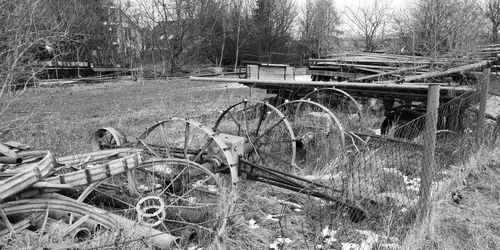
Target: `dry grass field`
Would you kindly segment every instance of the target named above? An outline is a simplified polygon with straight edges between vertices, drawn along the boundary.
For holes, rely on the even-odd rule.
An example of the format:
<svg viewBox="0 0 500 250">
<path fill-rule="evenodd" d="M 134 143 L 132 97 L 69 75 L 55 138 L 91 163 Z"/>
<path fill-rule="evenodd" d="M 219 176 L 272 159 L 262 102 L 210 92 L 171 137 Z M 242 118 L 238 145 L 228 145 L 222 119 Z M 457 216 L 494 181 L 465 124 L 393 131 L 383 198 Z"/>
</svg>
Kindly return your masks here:
<svg viewBox="0 0 500 250">
<path fill-rule="evenodd" d="M 5 140 L 16 140 L 40 148 L 49 149 L 60 155 L 65 155 L 90 150 L 90 137 L 95 129 L 105 126 L 113 126 L 122 129 L 124 133 L 132 139 L 157 121 L 172 117 L 193 118 L 208 125 L 213 125 L 213 119 L 217 119 L 217 114 L 228 106 L 244 99 L 262 99 L 265 95 L 265 91 L 247 88 L 240 85 L 219 83 L 193 82 L 184 79 L 135 82 L 126 80 L 89 85 L 71 85 L 66 87 L 38 88 L 27 89 L 20 97 L 15 99 L 4 112 L 0 114 L 0 136 Z"/>
<path fill-rule="evenodd" d="M 500 246 L 498 220 L 500 186 L 496 185 L 500 177 L 497 151 L 485 150 L 463 166 L 455 166 L 451 178 L 443 180 L 434 199 L 433 213 L 422 226 L 415 227 L 406 238 L 389 226 L 400 218 L 392 218 L 377 225 L 372 221 L 353 224 L 346 214 L 341 213 L 331 204 L 318 199 L 272 187 L 266 184 L 245 181 L 239 186 L 237 202 L 228 197 L 223 197 L 218 217 L 230 216 L 224 232 L 213 232 L 203 235 L 187 230 L 172 230 L 172 234 L 182 237 L 180 248 L 195 249 L 199 247 L 237 249 L 393 249 L 401 248 L 414 249 L 495 249 Z M 100 127 L 111 126 L 120 128 L 132 142 L 147 127 L 158 121 L 171 117 L 191 118 L 207 125 L 212 126 L 223 109 L 244 99 L 261 100 L 268 96 L 264 90 L 251 89 L 234 84 L 199 82 L 192 82 L 184 79 L 135 82 L 125 80 L 89 85 L 74 85 L 61 87 L 28 89 L 17 98 L 10 102 L 8 107 L 0 115 L 0 139 L 19 141 L 33 146 L 37 149 L 48 149 L 60 156 L 90 151 L 90 139 L 93 132 Z M 37 240 L 18 241 L 11 247 L 22 248 L 44 247 L 61 248 L 98 248 L 103 246 L 114 247 L 111 235 L 101 235 L 88 242 L 75 244 L 45 235 Z M 129 244 L 120 245 L 121 248 L 148 248 L 148 241 L 133 241 Z M 452 193 L 459 193 L 464 197 L 460 204 L 454 202 Z M 230 212 L 224 204 L 234 204 Z M 216 234 L 219 243 L 212 243 Z M 397 233 L 399 238 L 391 237 Z M 407 229 L 413 225 L 404 225 Z"/>
</svg>

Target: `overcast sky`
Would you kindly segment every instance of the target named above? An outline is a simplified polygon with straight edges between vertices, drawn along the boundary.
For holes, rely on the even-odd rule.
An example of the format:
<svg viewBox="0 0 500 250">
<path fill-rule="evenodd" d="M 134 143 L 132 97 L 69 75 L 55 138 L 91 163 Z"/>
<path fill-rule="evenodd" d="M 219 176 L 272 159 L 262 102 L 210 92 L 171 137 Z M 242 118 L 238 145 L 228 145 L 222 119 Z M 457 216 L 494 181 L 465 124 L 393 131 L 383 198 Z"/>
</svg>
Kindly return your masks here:
<svg viewBox="0 0 500 250">
<path fill-rule="evenodd" d="M 334 0 L 335 3 L 339 10 L 339 11 L 344 12 L 346 6 L 353 8 L 354 8 L 360 5 L 371 5 L 376 0 Z M 411 0 L 381 0 L 377 0 L 380 2 L 385 2 L 389 4 L 392 8 L 400 8 L 406 6 L 409 2 L 410 4 Z M 306 2 L 308 0 L 296 0 L 298 4 L 302 4 Z"/>
<path fill-rule="evenodd" d="M 337 10 L 341 13 L 342 23 L 342 29 L 347 32 L 351 31 L 351 26 L 348 19 L 345 17 L 347 7 L 354 9 L 360 6 L 372 6 L 376 0 L 334 0 L 335 6 L 336 4 Z M 410 5 L 413 0 L 378 0 L 379 4 L 381 2 L 388 4 L 391 10 L 396 11 L 403 9 Z M 301 6 L 305 4 L 307 0 L 296 0 L 300 13 Z"/>
</svg>

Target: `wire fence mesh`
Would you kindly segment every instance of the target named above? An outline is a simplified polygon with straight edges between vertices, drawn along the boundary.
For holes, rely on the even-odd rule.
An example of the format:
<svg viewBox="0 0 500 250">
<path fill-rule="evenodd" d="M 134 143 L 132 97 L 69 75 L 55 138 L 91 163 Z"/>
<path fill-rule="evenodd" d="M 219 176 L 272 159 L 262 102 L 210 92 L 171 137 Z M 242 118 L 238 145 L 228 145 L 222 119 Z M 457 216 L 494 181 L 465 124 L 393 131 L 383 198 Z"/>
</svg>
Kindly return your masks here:
<svg viewBox="0 0 500 250">
<path fill-rule="evenodd" d="M 342 190 L 342 200 L 356 203 L 366 214 L 361 217 L 351 211 L 346 211 L 349 215 L 350 223 L 343 224 L 340 228 L 363 228 L 388 236 L 404 237 L 420 216 L 424 215 L 431 205 L 425 202 L 434 191 L 441 181 L 451 177 L 452 169 L 464 164 L 470 156 L 484 146 L 491 146 L 497 143 L 499 128 L 495 117 L 489 114 L 486 115 L 486 126 L 481 130 L 477 130 L 480 113 L 477 108 L 480 97 L 480 91 L 472 91 L 440 104 L 434 114 L 437 118 L 435 130 L 426 131 L 425 126 L 432 118 L 432 111 L 409 121 L 407 117 L 412 117 L 409 107 L 394 108 L 391 115 L 386 113 L 386 123 L 390 123 L 384 136 L 347 132 L 346 138 L 353 138 L 347 141 L 352 143 L 347 149 L 347 154 L 341 160 L 337 159 L 330 165 L 331 185 Z M 496 98 L 489 98 L 487 107 L 496 108 L 500 103 Z M 430 144 L 435 139 L 435 149 L 432 156 L 432 151 L 426 151 L 426 143 Z M 425 110 L 425 106 L 412 108 Z"/>
</svg>

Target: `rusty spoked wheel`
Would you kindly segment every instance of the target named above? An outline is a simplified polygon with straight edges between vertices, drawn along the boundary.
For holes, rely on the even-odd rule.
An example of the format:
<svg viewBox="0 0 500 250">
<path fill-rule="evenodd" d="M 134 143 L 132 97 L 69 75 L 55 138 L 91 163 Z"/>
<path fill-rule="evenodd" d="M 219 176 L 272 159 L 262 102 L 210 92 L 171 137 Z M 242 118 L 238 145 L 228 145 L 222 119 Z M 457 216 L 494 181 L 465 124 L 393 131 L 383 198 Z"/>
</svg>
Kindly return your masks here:
<svg viewBox="0 0 500 250">
<path fill-rule="evenodd" d="M 250 148 L 243 157 L 253 162 L 263 165 L 275 168 L 280 168 L 286 170 L 290 170 L 296 167 L 295 161 L 296 153 L 296 139 L 292 128 L 286 117 L 275 107 L 266 102 L 245 100 L 241 102 L 231 106 L 225 110 L 223 112 L 216 122 L 213 128 L 214 132 L 233 135 L 245 138 L 247 144 Z"/>
<path fill-rule="evenodd" d="M 347 131 L 360 131 L 363 127 L 363 117 L 362 113 L 361 106 L 353 97 L 346 92 L 342 90 L 334 88 L 319 88 L 321 89 L 316 89 L 304 96 L 302 99 L 306 100 L 310 100 L 319 103 L 329 109 L 339 120 Z"/>
<path fill-rule="evenodd" d="M 297 164 L 305 169 L 316 169 L 319 167 L 323 167 L 334 158 L 342 154 L 345 146 L 344 130 L 338 119 L 329 109 L 318 103 L 308 100 L 296 100 L 289 101 L 277 107 L 289 120 L 297 139 L 296 143 L 297 153 Z"/>
<path fill-rule="evenodd" d="M 222 204 L 223 199 L 230 190 L 224 186 L 219 176 L 200 164 L 185 159 L 171 158 L 157 158 L 143 162 L 134 174 L 133 178 L 123 176 L 104 182 L 97 183 L 92 187 L 93 191 L 85 191 L 85 196 L 94 191 L 101 197 L 109 197 L 109 202 L 120 203 L 121 209 L 114 211 L 134 220 L 143 225 L 163 231 L 169 231 L 176 236 L 186 236 L 186 234 L 196 234 L 196 239 L 211 240 L 214 234 L 225 222 L 220 212 L 222 206 L 232 206 L 228 204 Z M 95 203 L 91 198 L 90 202 Z M 124 186 L 124 181 L 128 187 Z"/>
<path fill-rule="evenodd" d="M 99 129 L 95 131 L 92 137 L 91 144 L 93 152 L 94 151 L 109 149 L 124 147 L 127 143 L 126 137 L 120 129 L 112 127 L 105 127 Z"/>
<path fill-rule="evenodd" d="M 143 215 L 143 217 L 154 218 L 158 221 L 161 217 L 161 224 L 167 229 L 186 227 L 190 227 L 198 233 L 213 233 L 221 221 L 218 220 L 221 202 L 224 194 L 229 190 L 224 188 L 219 177 L 203 166 L 197 163 L 183 159 L 167 158 L 169 159 L 154 159 L 143 164 L 140 172 L 136 173 L 137 189 L 142 201 L 148 197 L 156 197 L 164 203 L 165 213 L 162 219 L 161 211 L 155 209 L 156 204 L 151 204 L 150 215 L 149 217 Z M 145 212 L 149 212 L 147 201 L 145 207 Z"/>
<path fill-rule="evenodd" d="M 137 147 L 144 149 L 144 154 L 146 158 L 160 159 L 165 158 L 176 158 L 188 160 L 202 165 L 214 173 L 221 172 L 230 172 L 233 183 L 238 182 L 238 173 L 237 158 L 228 149 L 229 147 L 225 144 L 217 133 L 208 127 L 192 120 L 181 118 L 171 118 L 166 120 L 158 122 L 144 131 L 137 139 Z"/>
</svg>

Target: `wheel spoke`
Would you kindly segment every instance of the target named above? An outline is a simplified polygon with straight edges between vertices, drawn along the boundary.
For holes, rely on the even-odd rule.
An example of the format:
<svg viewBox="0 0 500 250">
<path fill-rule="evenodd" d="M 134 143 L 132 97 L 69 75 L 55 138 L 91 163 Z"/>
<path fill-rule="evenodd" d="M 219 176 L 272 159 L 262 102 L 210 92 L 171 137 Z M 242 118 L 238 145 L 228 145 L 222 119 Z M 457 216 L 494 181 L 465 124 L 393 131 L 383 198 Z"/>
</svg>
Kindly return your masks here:
<svg viewBox="0 0 500 250">
<path fill-rule="evenodd" d="M 168 190 L 169 186 L 170 188 L 174 182 L 188 169 L 188 166 L 185 166 L 183 170 L 178 174 L 174 177 L 174 179 L 170 181 L 170 183 L 157 195 L 159 196 L 164 194 L 166 190 Z"/>
<path fill-rule="evenodd" d="M 187 195 L 188 194 L 197 188 L 195 187 L 192 188 L 186 192 L 183 193 L 183 196 Z M 210 179 L 208 178 L 207 178 L 200 184 L 198 185 L 201 185 L 205 183 Z M 171 203 L 174 204 L 182 198 L 183 197 L 180 197 L 178 198 L 173 202 Z M 208 177 L 210 177 L 209 175 Z"/>
<path fill-rule="evenodd" d="M 102 137 L 98 139 L 98 142 L 103 146 L 109 146 L 109 143 L 104 139 L 106 138 L 102 138 Z"/>
<path fill-rule="evenodd" d="M 257 125 L 257 127 L 255 131 L 255 135 L 258 136 L 259 131 L 262 124 L 262 121 L 266 118 L 267 114 L 267 106 L 264 105 L 262 108 L 262 111 L 260 115 L 259 114 L 259 119 Z"/>
<path fill-rule="evenodd" d="M 127 205 L 131 208 L 134 208 L 135 206 L 129 203 L 122 200 L 111 195 L 107 192 L 102 191 L 98 189 L 94 189 L 94 191 L 95 191 L 109 197 L 122 203 Z"/>
<path fill-rule="evenodd" d="M 155 150 L 147 144 L 144 140 L 140 139 L 137 140 L 151 153 L 156 157 L 161 158 L 161 155 Z"/>
<path fill-rule="evenodd" d="M 191 124 L 187 123 L 185 125 L 185 133 L 184 150 L 184 158 L 187 159 L 188 159 L 188 153 L 187 155 L 189 142 L 190 136 L 189 138 L 190 134 L 190 125 Z"/>
<path fill-rule="evenodd" d="M 245 101 L 244 103 L 243 114 L 245 129 L 246 136 L 249 138 L 249 127 L 247 117 L 247 112 L 246 114 L 247 108 L 247 102 Z"/>
<path fill-rule="evenodd" d="M 170 150 L 169 152 L 169 147 L 168 143 L 165 129 L 164 124 L 166 123 L 162 123 L 161 126 L 161 131 L 162 135 L 163 145 L 164 146 L 167 157 L 171 157 Z"/>
<path fill-rule="evenodd" d="M 285 120 L 281 119 L 279 121 L 274 124 L 270 127 L 264 132 L 254 140 L 254 143 L 258 142 L 262 137 L 266 135 L 281 123 Z"/>
<path fill-rule="evenodd" d="M 213 139 L 214 138 L 210 138 L 204 145 L 201 149 L 199 153 L 197 154 L 193 160 L 195 162 L 200 158 L 203 153 L 209 146 L 212 143 Z"/>
<path fill-rule="evenodd" d="M 166 219 L 162 220 L 166 222 L 176 223 L 185 224 L 195 226 L 211 232 L 213 231 L 213 230 L 206 227 L 201 226 L 201 225 L 189 222 L 184 220 L 185 221 L 172 220 Z"/>
<path fill-rule="evenodd" d="M 234 122 L 238 129 L 237 135 L 240 135 L 241 131 L 241 125 L 236 119 L 233 115 L 229 109 L 227 113 L 232 120 Z"/>
</svg>

